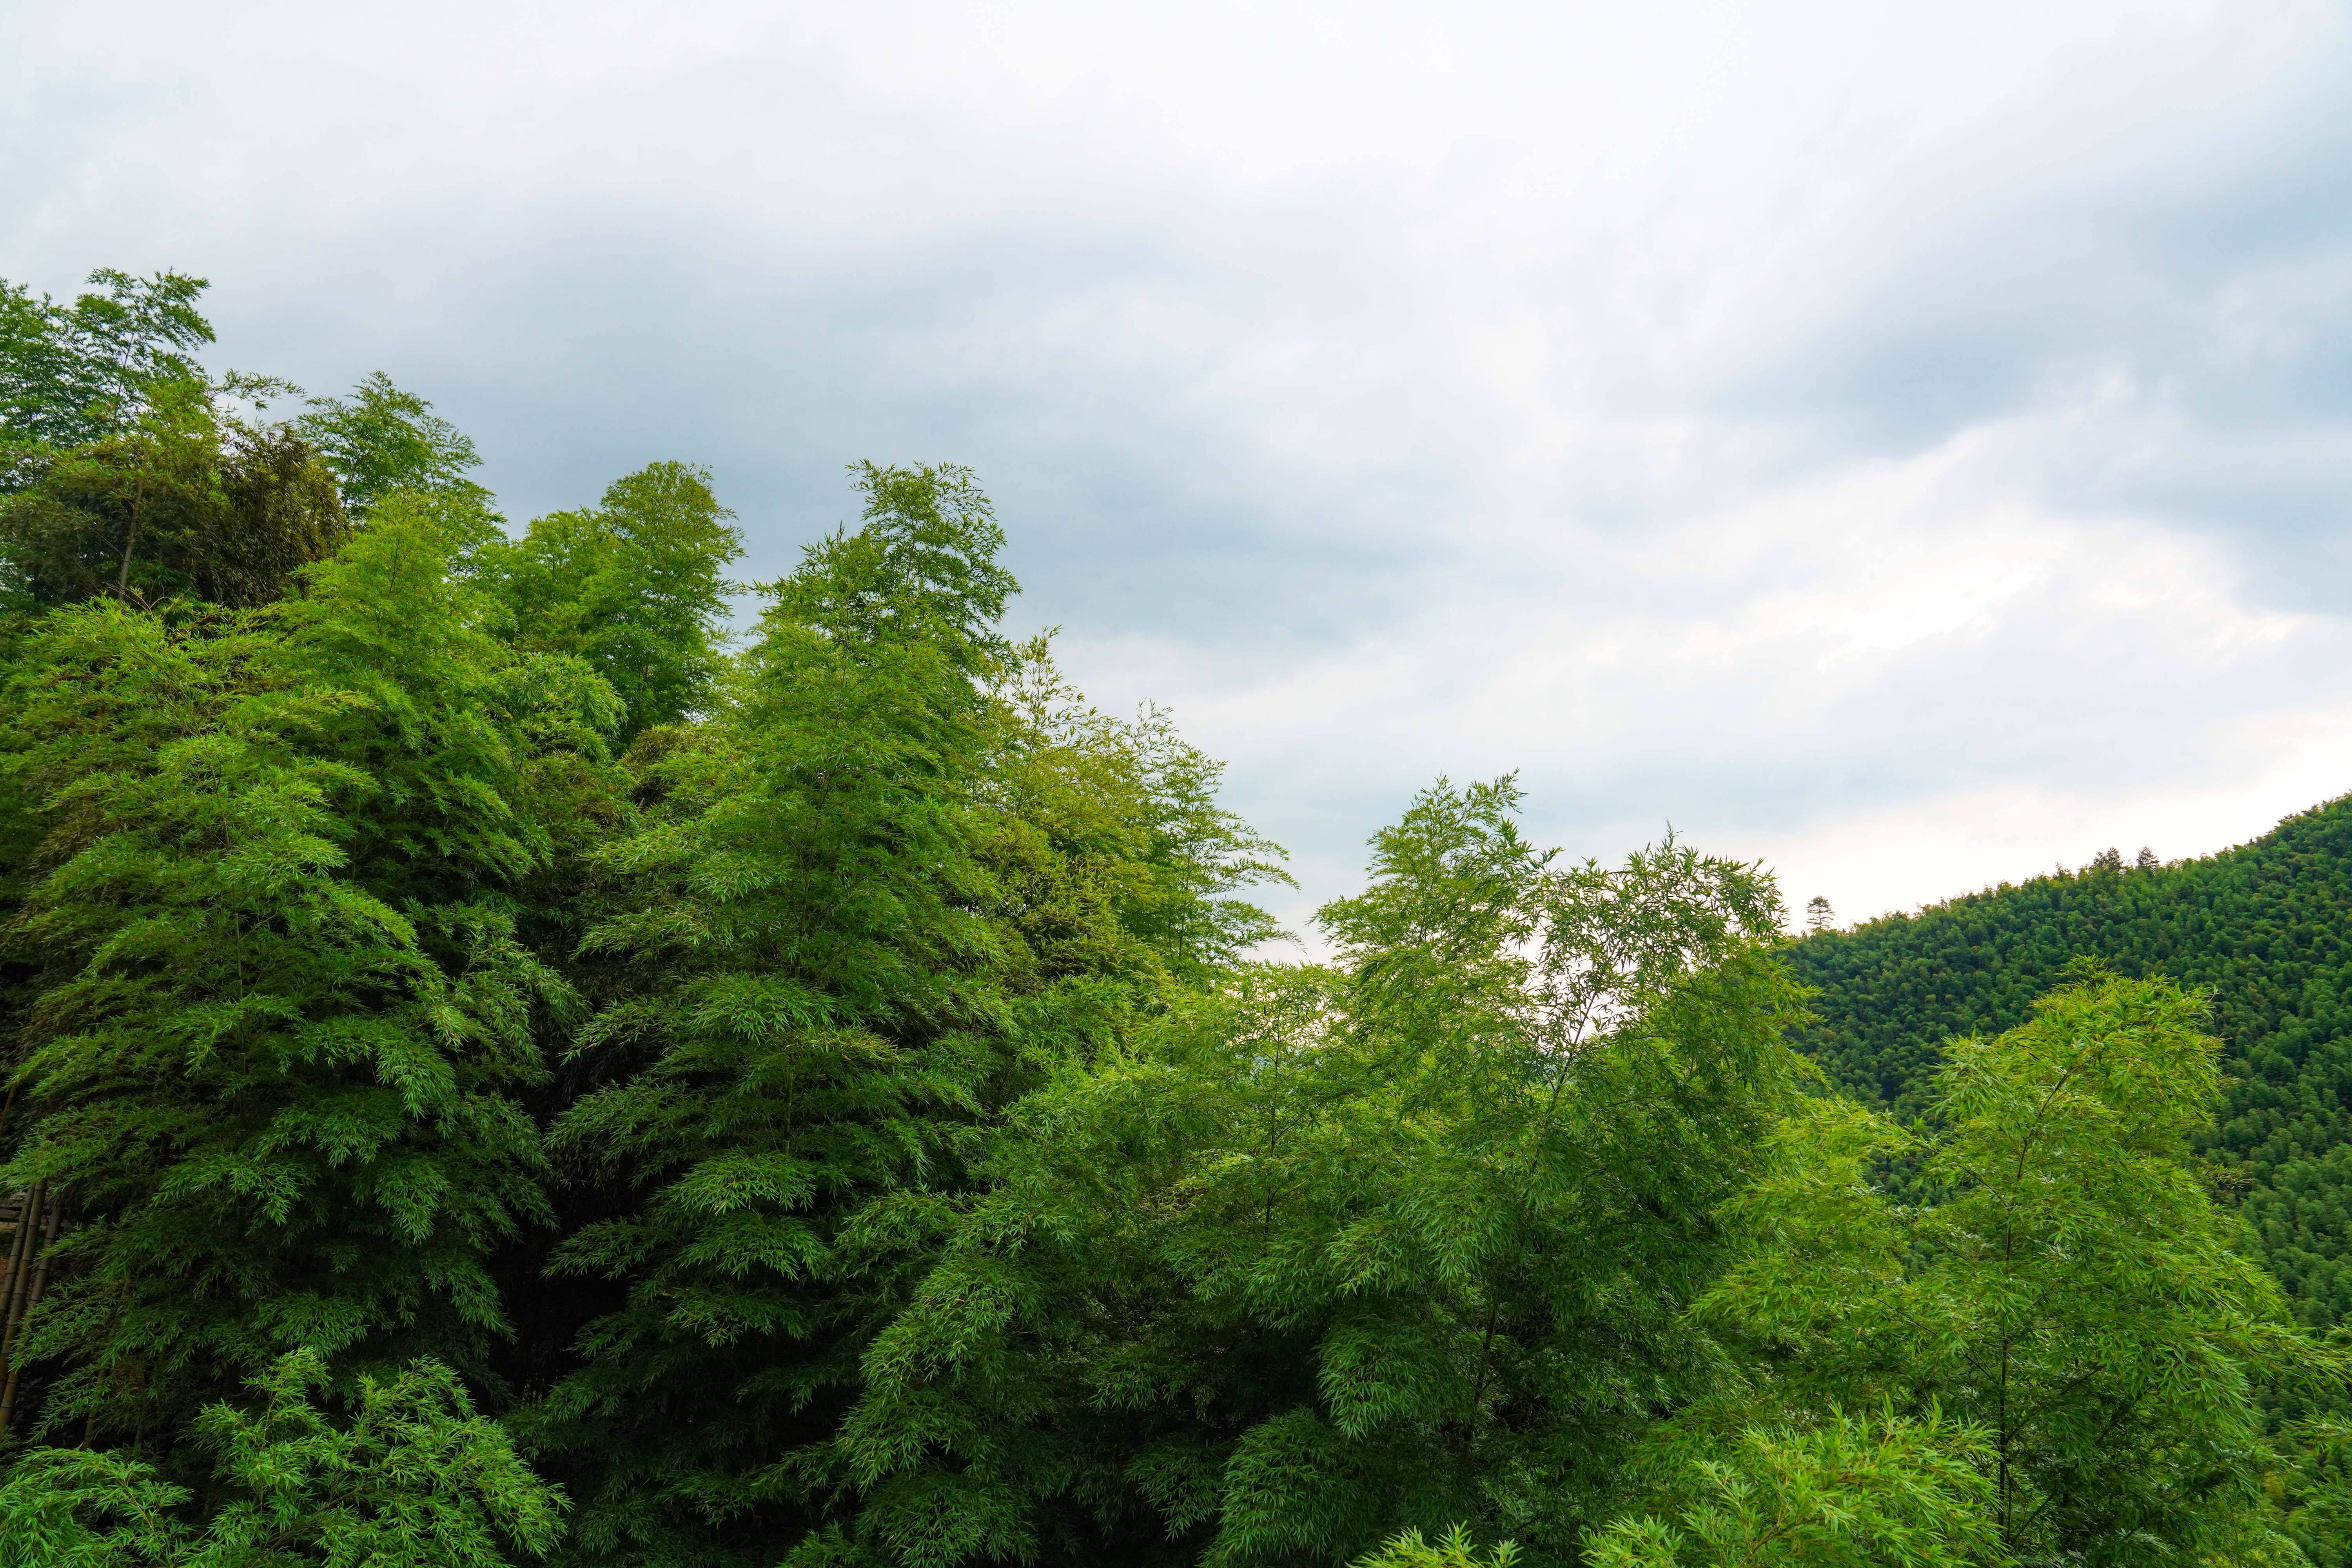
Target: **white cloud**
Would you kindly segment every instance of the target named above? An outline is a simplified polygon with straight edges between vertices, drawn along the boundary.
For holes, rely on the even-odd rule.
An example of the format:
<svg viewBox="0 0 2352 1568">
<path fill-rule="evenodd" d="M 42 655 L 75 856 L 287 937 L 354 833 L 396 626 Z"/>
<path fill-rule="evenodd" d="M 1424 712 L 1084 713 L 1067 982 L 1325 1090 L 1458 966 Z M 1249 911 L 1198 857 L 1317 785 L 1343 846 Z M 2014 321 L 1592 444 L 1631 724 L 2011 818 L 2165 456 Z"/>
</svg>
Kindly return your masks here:
<svg viewBox="0 0 2352 1568">
<path fill-rule="evenodd" d="M 1674 822 L 1709 847 L 1769 857 L 1853 917 L 2145 838 L 2168 856 L 2218 847 L 2352 782 L 2340 745 L 2352 433 L 2352 217 L 2335 198 L 2352 163 L 2346 11 L 2301 0 L 1587 5 L 573 5 L 23 7 L 0 14 L 0 274 L 62 289 L 91 265 L 183 266 L 213 275 L 226 361 L 330 385 L 382 364 L 475 431 L 516 510 L 568 503 L 656 455 L 709 460 L 770 571 L 843 512 L 839 467 L 855 456 L 972 461 L 1001 500 L 1034 618 L 1064 624 L 1074 669 L 1109 701 L 1159 696 L 1233 766 L 1235 799 L 1299 851 L 1308 904 L 1353 880 L 1362 837 L 1429 777 L 1524 770 L 1537 826 L 1581 853 L 1612 854 Z"/>
</svg>

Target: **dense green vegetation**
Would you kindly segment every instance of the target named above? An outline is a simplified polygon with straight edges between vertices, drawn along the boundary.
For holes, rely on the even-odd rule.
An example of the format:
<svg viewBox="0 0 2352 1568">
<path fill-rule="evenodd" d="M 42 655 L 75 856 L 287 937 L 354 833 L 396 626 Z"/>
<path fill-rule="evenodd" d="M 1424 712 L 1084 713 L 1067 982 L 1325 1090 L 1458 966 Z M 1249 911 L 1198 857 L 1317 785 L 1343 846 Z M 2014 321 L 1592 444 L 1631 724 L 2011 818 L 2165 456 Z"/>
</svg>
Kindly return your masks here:
<svg viewBox="0 0 2352 1568">
<path fill-rule="evenodd" d="M 1911 1118 L 1925 1107 L 1946 1040 L 2014 1027 L 2075 955 L 2094 955 L 2126 974 L 2159 975 L 2210 992 L 2212 1031 L 2225 1042 L 2227 1074 L 2216 1124 L 2197 1139 L 2305 1322 L 2331 1326 L 2352 1313 L 2352 799 L 2293 816 L 2261 839 L 2208 858 L 2161 866 L 2145 853 L 2135 866 L 2110 850 L 2080 871 L 2045 876 L 1839 931 L 1813 932 L 1790 951 L 1791 968 L 1818 992 L 1804 1044 L 1842 1087 Z"/>
<path fill-rule="evenodd" d="M 465 436 L 380 375 L 335 398 L 203 371 L 199 281 L 105 273 L 73 304 L 1 289 L 0 852 L 8 1253 L 0 1272 L 0 1568 L 78 1564 L 835 1568 L 997 1563 L 1543 1565 L 2343 1563 L 2350 1539 L 2339 1427 L 2347 1364 L 2248 1254 L 2200 1149 L 2256 1117 L 2210 1028 L 2245 1029 L 2229 970 L 2218 1013 L 2179 966 L 2075 959 L 2069 931 L 1973 1014 L 1875 930 L 1790 944 L 1770 879 L 1675 843 L 1576 866 L 1521 837 L 1515 782 L 1433 783 L 1373 839 L 1367 889 L 1315 916 L 1328 963 L 1266 962 L 1272 922 L 1244 897 L 1282 858 L 1218 803 L 1219 769 L 1154 709 L 1126 721 L 1090 709 L 1038 638 L 1006 634 L 1016 595 L 990 501 L 961 468 L 855 467 L 856 516 L 771 584 L 731 583 L 741 541 L 704 472 L 663 460 L 519 530 L 497 514 Z M 1906 1116 L 1832 1094 L 1795 1040 Z M 2094 894 L 2187 876 L 2102 869 Z M 2252 925 L 2265 963 L 2298 925 Z"/>
</svg>

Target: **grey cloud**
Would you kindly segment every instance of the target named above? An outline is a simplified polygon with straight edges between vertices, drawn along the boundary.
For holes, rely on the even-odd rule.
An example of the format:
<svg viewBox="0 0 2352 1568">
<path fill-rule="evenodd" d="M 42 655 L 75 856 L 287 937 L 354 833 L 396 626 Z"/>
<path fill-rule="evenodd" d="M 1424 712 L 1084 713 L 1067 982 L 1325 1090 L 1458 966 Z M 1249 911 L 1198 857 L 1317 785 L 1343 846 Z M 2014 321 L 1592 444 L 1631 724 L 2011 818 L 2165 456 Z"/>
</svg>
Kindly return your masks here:
<svg viewBox="0 0 2352 1568">
<path fill-rule="evenodd" d="M 577 504 L 654 457 L 705 461 L 745 521 L 761 575 L 848 514 L 848 460 L 958 459 L 978 467 L 1010 527 L 1024 621 L 1066 624 L 1076 671 L 1113 706 L 1156 694 L 1233 767 L 1234 801 L 1300 852 L 1311 903 L 1353 877 L 1364 837 L 1431 777 L 1523 770 L 1538 830 L 1604 856 L 1675 821 L 1726 848 L 1859 812 L 2007 786 L 2128 793 L 2230 778 L 2244 719 L 2335 702 L 2352 429 L 2352 128 L 2341 49 L 2284 89 L 2038 150 L 2035 115 L 2063 121 L 2065 82 L 2024 110 L 2000 105 L 1915 157 L 1853 153 L 1861 192 L 1835 222 L 1724 204 L 1718 242 L 1677 252 L 1645 231 L 1647 205 L 1591 217 L 1578 149 L 1433 136 L 1428 167 L 1323 160 L 1276 176 L 1200 168 L 1170 125 L 1040 100 L 1011 101 L 999 121 L 856 83 L 782 27 L 724 57 L 633 70 L 572 30 L 562 69 L 610 78 L 568 96 L 473 59 L 455 86 L 385 71 L 378 123 L 322 110 L 340 142 L 242 110 L 213 128 L 226 53 L 110 89 L 69 72 L 0 112 L 0 174 L 22 197 L 0 221 L 0 273 L 65 289 L 90 264 L 190 266 L 216 277 L 224 361 L 332 389 L 380 365 L 475 434 L 512 516 Z M 1976 623 L 1823 672 L 1827 633 L 1759 638 L 1715 662 L 1672 657 L 1676 639 L 1824 580 L 1874 593 L 1820 551 L 1745 547 L 1745 504 L 2009 421 L 1998 478 L 1952 481 L 1955 510 L 2030 502 L 2049 519 L 2125 517 L 2218 541 L 2246 593 L 2317 617 L 2277 644 L 2183 650 L 2163 607 L 2104 606 L 2083 575 L 2022 592 Z M 1628 627 L 1625 662 L 1565 673 L 1524 703 L 1486 702 L 1484 683 L 1542 658 L 1548 613 Z M 1659 173 L 1658 207 L 1745 150 L 1694 145 Z M 1783 262 L 1746 281 L 1741 269 L 1795 233 Z M 1889 532 L 1958 524 L 1890 513 Z M 421 101 L 415 147 L 390 124 Z M 508 120 L 483 93 L 524 95 Z"/>
<path fill-rule="evenodd" d="M 2352 419 L 2352 55 L 2340 30 L 2281 90 L 2221 110 L 2184 108 L 2106 147 L 1981 191 L 1955 190 L 1945 211 L 1931 188 L 1890 190 L 1790 265 L 1783 279 L 1748 304 L 1753 313 L 1789 312 L 1806 323 L 1751 360 L 1726 367 L 1708 402 L 1728 417 L 1790 427 L 1811 462 L 1838 451 L 1915 452 L 1988 421 L 2091 408 L 2085 427 L 2054 433 L 2048 468 L 2055 490 L 2072 503 L 2253 534 L 2303 534 L 2341 522 Z M 1824 298 L 1804 276 L 1831 248 L 1850 256 L 1886 241 L 1870 228 L 1916 207 L 1930 213 L 1867 273 L 1832 268 L 1849 285 Z M 1950 155 L 1910 171 L 1928 181 L 1963 162 Z M 2120 395 L 2131 413 L 2099 405 Z"/>
<path fill-rule="evenodd" d="M 1225 352 L 1215 338 L 1161 350 L 1121 335 L 1119 318 L 1137 300 L 1230 295 L 1260 284 L 1184 253 L 1165 232 L 1061 218 L 968 225 L 843 257 L 816 254 L 710 212 L 506 214 L 493 234 L 468 234 L 441 213 L 358 245 L 323 245 L 259 286 L 224 278 L 220 324 L 238 356 L 326 386 L 378 365 L 437 399 L 489 455 L 488 479 L 517 519 L 591 498 L 612 476 L 658 456 L 708 462 L 751 533 L 754 575 L 788 570 L 796 546 L 842 520 L 847 501 L 843 468 L 851 459 L 968 461 L 982 472 L 1010 527 L 1028 616 L 1217 638 L 1250 626 L 1290 647 L 1354 636 L 1391 616 L 1449 543 L 1422 521 L 1460 503 L 1451 460 L 1407 449 L 1382 465 L 1341 472 L 1268 460 L 1230 409 L 1202 405 L 1192 360 Z M 344 311 L 346 301 L 395 299 L 398 307 Z"/>
</svg>

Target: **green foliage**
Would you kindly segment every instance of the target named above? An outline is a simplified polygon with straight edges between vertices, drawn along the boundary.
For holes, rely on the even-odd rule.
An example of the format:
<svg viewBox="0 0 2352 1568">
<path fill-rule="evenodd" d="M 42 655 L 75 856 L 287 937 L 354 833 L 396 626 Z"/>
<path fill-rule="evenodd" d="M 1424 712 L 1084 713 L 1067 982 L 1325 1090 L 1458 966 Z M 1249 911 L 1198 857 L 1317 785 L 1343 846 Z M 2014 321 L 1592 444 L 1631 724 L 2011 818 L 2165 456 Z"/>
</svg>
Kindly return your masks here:
<svg viewBox="0 0 2352 1568">
<path fill-rule="evenodd" d="M 448 542 L 429 518 L 390 511 L 313 574 L 300 605 L 173 625 L 106 601 L 57 614 L 33 637 L 12 689 L 8 765 L 38 802 L 49 834 L 16 933 L 45 974 L 15 1072 L 22 1139 L 0 1182 L 70 1186 L 80 1220 L 56 1249 L 61 1275 L 30 1324 L 27 1353 L 66 1364 L 47 1396 L 50 1425 L 79 1415 L 100 1431 L 164 1433 L 296 1346 L 373 1359 L 429 1353 L 474 1368 L 505 1320 L 483 1259 L 500 1238 L 541 1213 L 538 1135 L 514 1097 L 542 1073 L 527 1024 L 531 1008 L 563 1005 L 563 988 L 516 942 L 502 889 L 544 858 L 545 831 L 521 815 L 545 711 L 595 708 L 594 678 L 517 660 L 482 632 L 480 599 L 448 574 Z"/>
<path fill-rule="evenodd" d="M 1003 531 L 967 470 L 859 465 L 860 522 L 811 546 L 740 646 L 725 613 L 741 540 L 699 468 L 658 462 L 507 539 L 465 437 L 380 374 L 274 427 L 236 416 L 284 384 L 201 374 L 197 280 L 110 275 L 70 308 L 1 285 L 0 950 L 0 1193 L 29 1188 L 0 1270 L 0 1563 L 488 1565 L 545 1556 L 586 1568 L 940 1568 L 983 1563 L 1523 1568 L 2343 1563 L 2352 1529 L 2343 1350 L 2310 1340 L 2212 1194 L 2235 1185 L 2305 1321 L 2332 1321 L 2352 1079 L 2336 1040 L 2347 807 L 2328 807 L 2236 854 L 2173 869 L 2105 854 L 2089 869 L 1840 934 L 1823 900 L 1793 945 L 1769 878 L 1670 843 L 1614 867 L 1563 864 L 1520 837 L 1514 782 L 1431 788 L 1375 837 L 1368 888 L 1318 913 L 1327 963 L 1263 963 L 1275 923 L 1246 899 L 1282 857 L 1217 801 L 1220 770 L 1153 707 L 1125 720 L 1089 708 L 1039 638 L 1009 638 Z"/>
<path fill-rule="evenodd" d="M 961 1134 L 1003 1069 L 1009 933 L 985 912 L 996 887 L 982 857 L 989 826 L 981 798 L 992 723 L 987 686 L 1007 652 L 991 629 L 1013 585 L 992 558 L 1001 538 L 983 501 L 960 471 L 866 469 L 866 525 L 812 547 L 800 572 L 772 587 L 760 637 L 707 731 L 657 765 L 667 807 L 604 858 L 636 889 L 633 907 L 593 931 L 588 945 L 646 965 L 646 984 L 585 1028 L 577 1049 L 600 1059 L 607 1082 L 565 1111 L 553 1133 L 560 1152 L 633 1196 L 625 1215 L 582 1229 L 555 1256 L 558 1271 L 626 1281 L 626 1304 L 587 1329 L 583 1366 L 549 1400 L 545 1438 L 583 1455 L 598 1478 L 583 1499 L 583 1538 L 637 1561 L 690 1560 L 730 1538 L 753 1542 L 803 1491 L 782 1458 L 825 1432 L 824 1403 L 855 1373 L 856 1343 L 871 1306 L 845 1256 L 850 1218 L 875 1195 L 953 1181 Z M 698 1546 L 697 1515 L 737 1525 Z"/>
<path fill-rule="evenodd" d="M 1691 1456 L 1671 1489 L 1683 1499 L 1669 1518 L 1644 1513 L 1618 1520 L 1593 1538 L 1588 1558 L 1593 1568 L 1990 1568 L 2013 1563 L 1992 1521 L 1991 1453 L 1983 1433 L 1950 1426 L 1932 1406 L 1917 1420 L 1886 1414 L 1865 1421 L 1832 1407 L 1819 1424 L 1799 1428 L 1748 1428 L 1716 1452 Z"/>
<path fill-rule="evenodd" d="M 190 354 L 214 334 L 196 306 L 206 281 L 166 271 L 144 279 L 103 268 L 89 276 L 107 291 L 83 294 L 68 307 L 0 280 L 0 576 L 17 609 L 78 602 L 103 594 L 146 605 L 183 594 L 233 606 L 263 604 L 286 593 L 295 571 L 331 553 L 347 529 L 334 483 L 303 437 L 289 426 L 257 425 L 222 412 L 222 400 L 243 399 L 257 407 L 291 386 L 272 377 L 231 374 L 215 381 Z"/>
<path fill-rule="evenodd" d="M 2164 982 L 2122 979 L 2085 967 L 2004 1036 L 1955 1041 L 1938 1075 L 1921 1170 L 1937 1203 L 1898 1209 L 1860 1183 L 1864 1163 L 1903 1137 L 1852 1107 L 1805 1119 L 1783 1145 L 1782 1172 L 1734 1205 L 1757 1244 L 1701 1307 L 1757 1368 L 1746 1398 L 1803 1411 L 1840 1399 L 1885 1398 L 1944 1410 L 1983 1434 L 1994 1521 L 2007 1547 L 2021 1559 L 2120 1564 L 2189 1563 L 2286 1554 L 2264 1479 L 2273 1461 L 2255 1394 L 2263 1380 L 2300 1378 L 2340 1386 L 2346 1366 L 2294 1329 L 2274 1283 L 2236 1247 L 2237 1229 L 2204 1189 L 2189 1146 L 2219 1091 L 2218 1043 L 2201 1032 L 2203 999 Z"/>
<path fill-rule="evenodd" d="M 148 606 L 179 595 L 236 607 L 266 604 L 286 595 L 298 570 L 331 553 L 349 531 L 331 479 L 301 440 L 283 426 L 255 426 L 219 416 L 210 389 L 184 380 L 158 385 L 134 426 L 89 446 L 52 455 L 17 495 L 0 497 L 0 560 L 32 607 L 49 607 L 105 595 Z"/>
<path fill-rule="evenodd" d="M 0 1568 L 131 1568 L 134 1565 L 177 1565 L 184 1561 L 187 1531 L 178 1511 L 190 1497 L 186 1489 L 163 1481 L 151 1466 L 120 1452 L 42 1447 L 21 1457 L 0 1481 Z"/>
<path fill-rule="evenodd" d="M 2352 801 L 2337 801 L 2289 819 L 2263 839 L 2202 860 L 2128 869 L 2116 863 L 1994 889 L 1793 943 L 1788 962 L 1815 989 L 1817 1019 L 1799 1038 L 1842 1088 L 1910 1117 L 1926 1109 L 1944 1040 L 2000 1032 L 2021 1023 L 2078 953 L 2097 957 L 2125 974 L 2160 975 L 2210 991 L 2211 1030 L 2225 1042 L 2225 1084 L 2214 1121 L 2193 1140 L 2256 1237 L 2260 1254 L 2306 1324 L 2327 1326 L 2352 1313 Z"/>
<path fill-rule="evenodd" d="M 2288 1424 L 2279 1435 L 2280 1464 L 2264 1479 L 2265 1486 L 2288 1510 L 2284 1531 L 2313 1563 L 2337 1564 L 2352 1559 L 2352 1426 L 2338 1419 L 2320 1417 Z"/>
<path fill-rule="evenodd" d="M 993 831 L 986 854 L 1003 895 L 999 910 L 1023 934 L 1037 983 L 1093 973 L 1196 987 L 1219 979 L 1253 947 L 1281 935 L 1271 916 L 1233 894 L 1255 883 L 1291 883 L 1280 865 L 1284 853 L 1216 801 L 1223 766 L 1181 738 L 1166 711 L 1148 706 L 1134 721 L 1115 720 L 1087 706 L 1055 667 L 1047 636 L 1021 645 L 997 677 L 990 803 Z"/>
<path fill-rule="evenodd" d="M 115 1452 L 40 1447 L 22 1456 L 0 1483 L 0 1568 L 100 1568 L 143 1563 L 179 1568 L 295 1568 L 299 1564 L 381 1568 L 505 1568 L 512 1548 L 531 1558 L 544 1557 L 558 1536 L 564 1500 L 522 1463 L 502 1428 L 478 1415 L 455 1374 L 432 1361 L 414 1363 L 385 1383 L 364 1375 L 356 1382 L 349 1420 L 339 1423 L 311 1402 L 329 1379 L 324 1361 L 313 1352 L 289 1354 L 253 1384 L 264 1405 L 250 1414 L 225 1403 L 206 1408 L 199 1421 L 200 1444 L 215 1457 L 217 1487 L 226 1496 L 200 1527 L 187 1521 L 188 1489 L 163 1482 L 145 1463 Z"/>
<path fill-rule="evenodd" d="M 0 491 L 12 488 L 6 475 L 20 471 L 28 448 L 71 449 L 122 433 L 139 423 L 160 387 L 173 384 L 204 384 L 205 377 L 189 353 L 215 337 L 196 305 L 207 281 L 165 270 L 142 279 L 113 268 L 100 268 L 87 279 L 105 291 L 80 294 L 69 306 L 0 279 Z"/>
<path fill-rule="evenodd" d="M 709 488 L 709 474 L 686 465 L 664 461 L 613 483 L 596 510 L 556 513 L 535 521 L 523 539 L 496 551 L 484 563 L 515 617 L 520 645 L 577 655 L 610 681 L 625 703 L 624 742 L 650 727 L 677 723 L 707 705 L 720 668 L 730 584 L 722 573 L 741 552 L 741 536 Z"/>
<path fill-rule="evenodd" d="M 1555 868 L 1512 828 L 1513 787 L 1433 789 L 1376 842 L 1373 889 L 1319 917 L 1342 955 L 1338 968 L 1257 967 L 1184 1000 L 1129 1050 L 1068 1061 L 1017 1106 L 983 1169 L 991 1184 L 966 1205 L 908 1206 L 899 1223 L 950 1226 L 941 1258 L 865 1356 L 863 1394 L 836 1447 L 865 1503 L 845 1538 L 887 1561 L 1347 1562 L 1404 1528 L 1459 1520 L 1517 1537 L 1533 1562 L 1568 1561 L 1651 1405 L 1704 1380 L 1706 1352 L 1678 1322 L 1720 1253 L 1715 1208 L 1739 1187 L 1794 1068 L 1778 1034 L 1793 999 L 1765 953 L 1779 915 L 1769 886 L 1741 868 L 1671 848 L 1617 869 Z"/>
<path fill-rule="evenodd" d="M 396 386 L 380 370 L 362 379 L 347 397 L 314 396 L 292 427 L 317 453 L 339 483 L 342 503 L 354 518 L 368 518 L 395 493 L 436 497 L 462 510 L 488 510 L 489 494 L 467 476 L 481 461 L 472 440 L 433 412 L 430 403 Z"/>
<path fill-rule="evenodd" d="M 1359 1560 L 1354 1568 L 1509 1568 L 1518 1560 L 1515 1544 L 1503 1544 L 1481 1560 L 1465 1531 L 1458 1525 L 1435 1542 L 1427 1542 L 1418 1529 L 1408 1529 L 1373 1552 Z"/>
<path fill-rule="evenodd" d="M 1001 540 L 985 503 L 962 471 L 867 469 L 864 526 L 814 547 L 799 574 L 772 587 L 761 633 L 709 721 L 647 764 L 660 793 L 642 831 L 601 858 L 634 889 L 628 909 L 593 932 L 588 946 L 642 976 L 583 1034 L 580 1052 L 604 1078 L 557 1123 L 557 1147 L 625 1199 L 614 1217 L 582 1227 L 555 1256 L 558 1270 L 625 1283 L 627 1303 L 587 1329 L 582 1366 L 540 1409 L 533 1431 L 583 1474 L 583 1550 L 651 1562 L 744 1554 L 824 1517 L 835 1431 L 861 1379 L 860 1355 L 933 1249 L 985 1125 L 1056 1062 L 1099 1055 L 1171 993 L 1265 929 L 1264 916 L 1223 895 L 1268 871 L 1263 845 L 1213 803 L 1214 769 L 1155 715 L 1124 725 L 1087 710 L 1053 669 L 1042 641 L 1015 650 L 992 630 L 1013 584 L 992 560 Z"/>
</svg>

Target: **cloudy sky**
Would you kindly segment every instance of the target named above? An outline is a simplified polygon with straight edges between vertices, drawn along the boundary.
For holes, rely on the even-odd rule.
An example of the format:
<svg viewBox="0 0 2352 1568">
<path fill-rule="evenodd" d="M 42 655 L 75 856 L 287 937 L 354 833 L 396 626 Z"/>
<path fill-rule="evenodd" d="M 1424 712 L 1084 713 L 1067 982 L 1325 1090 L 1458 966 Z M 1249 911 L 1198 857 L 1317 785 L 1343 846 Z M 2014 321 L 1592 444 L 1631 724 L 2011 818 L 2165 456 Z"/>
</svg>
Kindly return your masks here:
<svg viewBox="0 0 2352 1568">
<path fill-rule="evenodd" d="M 472 432 L 511 516 L 578 503 L 656 457 L 707 463 L 768 574 L 849 512 L 841 469 L 853 458 L 969 462 L 1000 502 L 1030 624 L 1059 624 L 1069 668 L 1108 706 L 1157 698 L 1231 767 L 1232 802 L 1293 849 L 1305 907 L 1356 885 L 1365 836 L 1432 777 L 1521 773 L 1534 833 L 1607 858 L 1664 830 L 1778 867 L 1792 903 L 1821 892 L 1849 920 L 2147 842 L 2167 858 L 2218 849 L 2352 784 L 2352 9 L 2294 0 L 1433 4 L 711 4 L 0 3 L 0 275 L 65 293 L 94 265 L 207 275 L 222 363 L 335 389 L 380 366 Z"/>
</svg>

